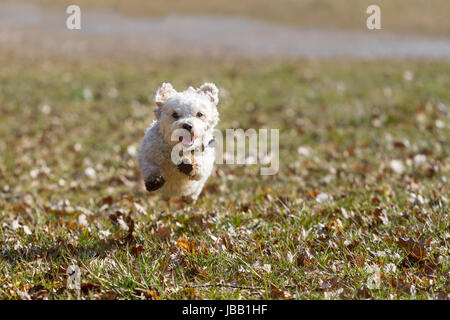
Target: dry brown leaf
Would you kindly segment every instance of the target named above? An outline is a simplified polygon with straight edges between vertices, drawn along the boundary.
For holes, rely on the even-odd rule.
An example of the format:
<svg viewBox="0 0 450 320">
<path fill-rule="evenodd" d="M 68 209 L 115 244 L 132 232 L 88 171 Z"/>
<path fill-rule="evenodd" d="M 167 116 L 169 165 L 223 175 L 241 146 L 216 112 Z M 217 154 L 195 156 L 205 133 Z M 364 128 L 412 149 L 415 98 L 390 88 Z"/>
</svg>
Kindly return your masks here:
<svg viewBox="0 0 450 320">
<path fill-rule="evenodd" d="M 81 291 L 83 294 L 87 294 L 91 291 L 99 291 L 100 289 L 100 285 L 92 283 L 93 282 L 85 282 L 80 285 Z"/>
<path fill-rule="evenodd" d="M 144 251 L 143 247 L 140 245 L 133 247 L 131 251 L 132 251 L 132 255 L 136 257 L 142 252 Z"/>
<path fill-rule="evenodd" d="M 105 300 L 116 300 L 117 298 L 117 293 L 114 293 L 116 292 L 109 290 L 111 291 L 107 291 L 102 294 L 101 293 L 100 299 Z"/>
<path fill-rule="evenodd" d="M 190 240 L 190 241 L 185 237 L 181 237 L 177 242 L 177 246 L 187 253 L 194 253 L 196 250 L 196 245 L 195 240 Z"/>
<path fill-rule="evenodd" d="M 31 288 L 28 293 L 29 293 L 31 299 L 34 300 L 46 300 L 47 298 L 47 290 L 42 286 L 44 285 L 38 285 Z"/>
<path fill-rule="evenodd" d="M 285 300 L 289 299 L 285 293 L 274 285 L 272 284 L 270 288 L 270 295 L 272 299 L 276 299 Z"/>
<path fill-rule="evenodd" d="M 359 299 L 371 299 L 372 297 L 372 296 L 369 291 L 365 286 L 364 288 L 362 288 L 358 289 L 355 296 Z"/>
<path fill-rule="evenodd" d="M 171 231 L 170 227 L 160 227 L 154 232 L 154 236 L 162 239 L 166 239 L 170 237 Z"/>
<path fill-rule="evenodd" d="M 411 256 L 417 260 L 422 260 L 426 258 L 427 256 L 426 248 L 425 248 L 424 244 L 418 243 L 411 239 L 405 240 L 401 238 L 396 243 L 402 248 Z"/>
</svg>

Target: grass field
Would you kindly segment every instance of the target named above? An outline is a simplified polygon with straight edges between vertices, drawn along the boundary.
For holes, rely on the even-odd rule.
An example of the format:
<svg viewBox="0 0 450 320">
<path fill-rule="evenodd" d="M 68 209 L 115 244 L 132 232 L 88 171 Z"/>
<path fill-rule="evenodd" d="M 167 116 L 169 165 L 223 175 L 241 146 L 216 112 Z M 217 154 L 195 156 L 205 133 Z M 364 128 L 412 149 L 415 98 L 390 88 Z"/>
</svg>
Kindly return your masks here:
<svg viewBox="0 0 450 320">
<path fill-rule="evenodd" d="M 450 64 L 442 62 L 382 61 L 222 61 L 199 59 L 124 62 L 103 60 L 82 62 L 27 60 L 1 55 L 0 60 L 0 242 L 0 299 L 130 298 L 135 299 L 244 299 L 248 298 L 315 299 L 353 298 L 400 299 L 449 299 L 449 251 L 450 97 Z M 153 118 L 151 99 L 158 85 L 168 79 L 179 89 L 209 81 L 215 82 L 221 88 L 221 128 L 280 128 L 280 172 L 275 176 L 261 177 L 257 166 L 217 166 L 198 202 L 190 207 L 177 202 L 167 204 L 145 191 L 136 166 L 135 154 L 146 127 Z M 81 291 L 67 289 L 67 268 L 77 264 L 81 271 Z"/>
<path fill-rule="evenodd" d="M 219 0 L 149 0 L 98 0 L 94 1 L 86 0 L 77 0 L 76 2 L 83 10 L 102 9 L 114 10 L 126 15 L 141 16 L 163 17 L 172 14 L 213 14 L 236 15 L 271 21 L 277 23 L 303 27 L 338 28 L 366 30 L 366 10 L 369 5 L 376 4 L 381 8 L 382 25 L 383 29 L 392 32 L 433 33 L 433 34 L 450 35 L 450 3 L 446 0 L 379 0 L 375 1 L 369 0 L 288 0 L 248 0 L 244 1 L 234 0 L 225 1 Z M 37 3 L 62 10 L 75 2 L 70 0 L 31 0 Z"/>
</svg>

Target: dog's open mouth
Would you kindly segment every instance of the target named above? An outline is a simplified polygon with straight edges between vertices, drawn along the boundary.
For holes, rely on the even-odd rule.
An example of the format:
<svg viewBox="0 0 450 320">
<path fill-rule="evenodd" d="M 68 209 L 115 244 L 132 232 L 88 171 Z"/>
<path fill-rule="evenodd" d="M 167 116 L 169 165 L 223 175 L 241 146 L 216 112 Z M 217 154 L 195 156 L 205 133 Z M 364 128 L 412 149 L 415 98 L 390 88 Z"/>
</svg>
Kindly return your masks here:
<svg viewBox="0 0 450 320">
<path fill-rule="evenodd" d="M 188 147 L 192 146 L 194 144 L 195 138 L 193 134 L 192 133 L 188 136 L 180 136 L 179 138 L 179 142 L 180 142 L 184 145 L 182 146 Z"/>
</svg>

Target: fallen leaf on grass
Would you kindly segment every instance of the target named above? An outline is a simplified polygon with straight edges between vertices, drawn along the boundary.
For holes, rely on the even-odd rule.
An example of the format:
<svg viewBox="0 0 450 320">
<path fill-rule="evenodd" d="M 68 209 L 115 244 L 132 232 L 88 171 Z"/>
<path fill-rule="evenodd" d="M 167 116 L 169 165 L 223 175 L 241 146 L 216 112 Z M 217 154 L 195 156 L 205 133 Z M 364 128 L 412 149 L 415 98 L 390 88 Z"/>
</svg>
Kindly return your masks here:
<svg viewBox="0 0 450 320">
<path fill-rule="evenodd" d="M 390 161 L 390 167 L 394 172 L 398 174 L 402 174 L 405 170 L 405 167 L 402 161 L 400 160 L 395 159 Z"/>
<path fill-rule="evenodd" d="M 110 205 L 114 203 L 115 201 L 113 197 L 112 196 L 109 196 L 105 197 L 101 199 L 101 203 L 104 204 Z"/>
<path fill-rule="evenodd" d="M 158 238 L 165 239 L 169 238 L 170 236 L 171 231 L 170 227 L 160 227 L 154 232 L 154 236 Z"/>
<path fill-rule="evenodd" d="M 129 228 L 127 224 L 123 219 L 121 216 L 117 221 L 121 230 L 125 231 L 129 231 Z"/>
<path fill-rule="evenodd" d="M 61 200 L 57 202 L 49 205 L 51 206 L 44 206 L 44 210 L 45 209 L 47 213 L 63 216 L 70 215 L 74 215 L 76 212 L 75 208 L 72 206 L 69 200 Z"/>
<path fill-rule="evenodd" d="M 371 299 L 372 297 L 372 296 L 369 291 L 366 287 L 365 287 L 357 290 L 355 297 L 359 299 Z"/>
<path fill-rule="evenodd" d="M 302 267 L 307 267 L 311 266 L 314 262 L 313 259 L 309 258 L 307 254 L 305 253 L 300 253 L 302 254 L 298 254 L 297 257 L 296 262 L 297 266 Z"/>
<path fill-rule="evenodd" d="M 84 282 L 86 283 L 82 283 L 80 287 L 83 294 L 87 294 L 91 291 L 100 291 L 100 285 L 92 283 L 93 282 Z"/>
<path fill-rule="evenodd" d="M 111 291 L 107 291 L 100 296 L 100 299 L 105 300 L 116 300 L 118 295 L 113 291 L 109 290 Z"/>
<path fill-rule="evenodd" d="M 312 190 L 314 191 L 309 191 L 307 192 L 307 196 L 313 199 L 317 197 L 316 196 L 320 194 L 320 192 L 316 190 Z"/>
<path fill-rule="evenodd" d="M 181 237 L 177 242 L 177 246 L 187 253 L 194 253 L 196 250 L 196 245 L 195 240 L 190 240 L 190 241 L 185 237 Z"/>
<path fill-rule="evenodd" d="M 354 266 L 358 266 L 360 267 L 364 265 L 365 261 L 364 257 L 361 256 L 354 253 L 349 253 L 345 255 L 348 262 L 350 262 L 350 264 Z"/>
<path fill-rule="evenodd" d="M 427 254 L 425 246 L 431 242 L 431 239 L 429 240 L 425 243 L 418 243 L 411 239 L 405 240 L 401 238 L 396 243 L 402 248 L 411 256 L 417 260 L 422 260 L 426 258 Z"/>
<path fill-rule="evenodd" d="M 131 212 L 127 214 L 125 214 L 121 211 L 116 211 L 116 213 L 112 215 L 109 216 L 109 218 L 113 223 L 114 224 L 118 225 L 121 229 L 127 232 L 125 239 L 127 241 L 132 241 L 133 239 L 133 232 L 135 227 L 135 223 L 133 219 L 131 217 Z"/>
<path fill-rule="evenodd" d="M 205 221 L 204 216 L 205 215 L 199 214 L 195 214 L 190 217 L 189 222 L 190 223 L 194 226 L 198 226 L 201 230 L 204 230 L 212 226 L 212 223 L 208 221 Z"/>
<path fill-rule="evenodd" d="M 146 215 L 147 212 L 145 208 L 139 204 L 135 202 L 133 204 L 136 210 L 136 212 L 137 212 L 142 215 Z"/>
<path fill-rule="evenodd" d="M 153 300 L 161 300 L 161 297 L 153 290 L 144 289 L 140 288 L 135 288 L 135 293 L 146 298 L 146 299 Z"/>
<path fill-rule="evenodd" d="M 388 279 L 389 284 L 394 290 L 398 291 L 402 291 L 406 293 L 410 293 L 411 284 L 408 283 L 401 279 L 396 277 L 391 277 L 393 278 Z"/>
<path fill-rule="evenodd" d="M 144 251 L 143 247 L 140 245 L 133 247 L 131 251 L 132 251 L 132 255 L 136 257 L 142 252 Z"/>
<path fill-rule="evenodd" d="M 228 250 L 231 252 L 234 251 L 234 247 L 231 240 L 229 235 L 224 235 L 220 237 L 220 245 L 222 245 Z"/>
<path fill-rule="evenodd" d="M 338 279 L 340 278 L 336 276 L 323 282 L 322 283 L 319 287 L 319 289 L 324 290 L 334 290 L 342 288 L 345 282 L 345 279 Z"/>
<path fill-rule="evenodd" d="M 372 197 L 371 199 L 371 203 L 377 206 L 380 205 L 381 202 L 379 198 L 377 197 Z"/>
<path fill-rule="evenodd" d="M 42 285 L 38 285 L 31 288 L 28 293 L 29 293 L 31 299 L 34 300 L 47 300 L 47 291 Z"/>
<path fill-rule="evenodd" d="M 80 225 L 85 227 L 88 226 L 88 222 L 85 214 L 81 214 L 80 216 L 79 214 L 78 221 L 78 222 Z"/>
<path fill-rule="evenodd" d="M 286 300 L 290 299 L 288 296 L 288 294 L 278 288 L 274 285 L 272 284 L 270 288 L 270 295 L 272 299 Z"/>
<path fill-rule="evenodd" d="M 360 242 L 361 241 L 355 240 L 354 241 L 347 245 L 346 247 L 348 251 L 352 251 L 359 246 Z"/>
<path fill-rule="evenodd" d="M 436 291 L 437 297 L 440 300 L 450 300 L 450 293 L 448 292 L 446 292 L 441 290 L 437 292 Z"/>
<path fill-rule="evenodd" d="M 395 148 L 402 149 L 407 147 L 407 145 L 402 141 L 394 141 L 393 145 L 394 145 Z"/>
<path fill-rule="evenodd" d="M 194 288 L 186 288 L 181 291 L 181 292 L 185 295 L 186 299 L 191 300 L 198 299 L 202 297 L 198 294 L 196 289 Z"/>
</svg>

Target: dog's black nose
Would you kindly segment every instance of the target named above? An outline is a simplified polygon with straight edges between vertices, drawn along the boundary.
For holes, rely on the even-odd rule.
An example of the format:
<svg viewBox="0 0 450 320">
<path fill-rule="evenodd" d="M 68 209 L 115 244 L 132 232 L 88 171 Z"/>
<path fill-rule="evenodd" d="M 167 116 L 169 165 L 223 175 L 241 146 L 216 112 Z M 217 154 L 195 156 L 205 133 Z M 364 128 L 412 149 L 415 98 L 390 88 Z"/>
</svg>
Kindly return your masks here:
<svg viewBox="0 0 450 320">
<path fill-rule="evenodd" d="M 192 129 L 192 125 L 188 124 L 189 123 L 184 123 L 182 127 L 190 132 Z"/>
</svg>

